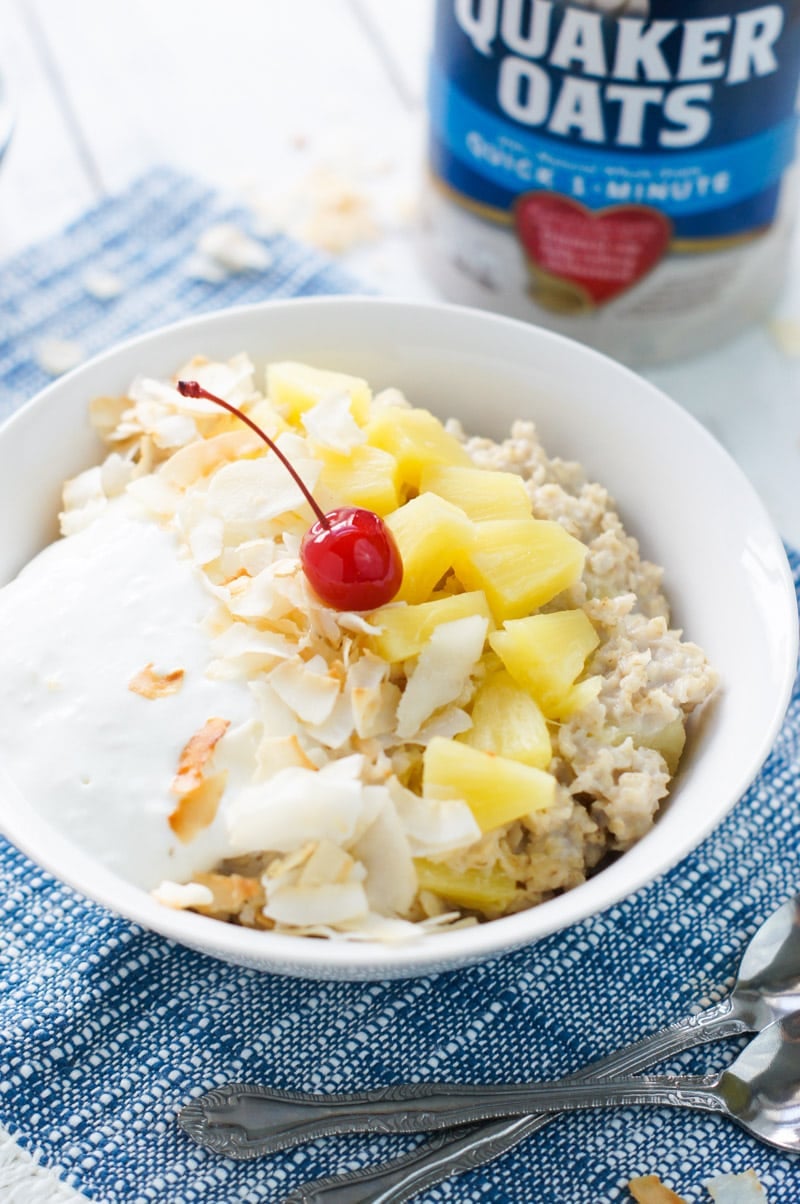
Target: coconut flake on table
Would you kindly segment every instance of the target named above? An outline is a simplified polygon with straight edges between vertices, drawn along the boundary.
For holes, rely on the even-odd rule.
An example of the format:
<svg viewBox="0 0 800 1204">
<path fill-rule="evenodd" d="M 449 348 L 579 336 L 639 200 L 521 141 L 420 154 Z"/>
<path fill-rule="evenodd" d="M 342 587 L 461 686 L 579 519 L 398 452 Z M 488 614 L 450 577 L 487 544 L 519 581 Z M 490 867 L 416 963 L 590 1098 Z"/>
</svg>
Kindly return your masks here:
<svg viewBox="0 0 800 1204">
<path fill-rule="evenodd" d="M 96 299 L 104 301 L 114 299 L 124 291 L 124 283 L 120 276 L 110 270 L 99 267 L 90 267 L 83 273 L 82 282 L 84 290 Z"/>
<path fill-rule="evenodd" d="M 753 1170 L 749 1169 L 742 1173 L 731 1173 L 723 1174 L 705 1182 L 704 1185 L 716 1204 L 767 1204 L 768 1198 L 762 1184 Z"/>
<path fill-rule="evenodd" d="M 41 339 L 36 346 L 35 353 L 36 362 L 41 369 L 49 375 L 54 377 L 59 376 L 73 369 L 85 359 L 86 353 L 84 348 L 78 341 L 53 337 Z"/>
<path fill-rule="evenodd" d="M 270 267 L 274 259 L 267 247 L 249 235 L 239 226 L 231 222 L 213 224 L 203 232 L 197 243 L 198 258 L 195 262 L 198 269 L 204 262 L 222 270 L 222 274 L 216 279 L 223 279 L 226 274 L 236 274 L 248 271 L 263 271 Z"/>
</svg>

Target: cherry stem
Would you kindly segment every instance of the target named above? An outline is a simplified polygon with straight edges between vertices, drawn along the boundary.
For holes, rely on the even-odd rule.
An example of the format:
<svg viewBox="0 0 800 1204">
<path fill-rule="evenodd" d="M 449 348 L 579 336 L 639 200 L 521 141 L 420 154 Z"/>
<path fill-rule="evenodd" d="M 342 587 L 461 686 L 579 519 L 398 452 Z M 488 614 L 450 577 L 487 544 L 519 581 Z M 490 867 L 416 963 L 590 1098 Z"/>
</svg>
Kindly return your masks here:
<svg viewBox="0 0 800 1204">
<path fill-rule="evenodd" d="M 257 424 L 238 408 L 205 389 L 196 381 L 178 381 L 177 388 L 182 396 L 197 399 L 206 399 L 218 405 L 241 420 L 262 439 L 275 454 L 293 477 L 323 527 L 329 530 L 331 525 L 328 519 L 295 468 L 276 444 Z"/>
</svg>

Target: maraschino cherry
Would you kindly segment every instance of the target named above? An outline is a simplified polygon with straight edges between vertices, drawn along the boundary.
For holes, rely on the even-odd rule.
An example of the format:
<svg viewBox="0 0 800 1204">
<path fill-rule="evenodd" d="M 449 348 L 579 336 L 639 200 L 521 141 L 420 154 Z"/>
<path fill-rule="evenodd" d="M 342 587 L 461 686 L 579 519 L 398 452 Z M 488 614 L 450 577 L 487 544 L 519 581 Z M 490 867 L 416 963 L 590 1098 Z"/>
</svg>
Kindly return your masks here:
<svg viewBox="0 0 800 1204">
<path fill-rule="evenodd" d="M 257 424 L 238 408 L 206 390 L 197 381 L 179 381 L 177 387 L 182 396 L 206 399 L 220 406 L 237 417 L 259 435 L 285 466 L 302 491 L 317 517 L 301 543 L 300 558 L 305 573 L 313 589 L 325 603 L 339 610 L 372 610 L 392 600 L 400 588 L 403 570 L 399 551 L 391 533 L 378 515 L 361 507 L 341 507 L 324 513 L 294 467 L 276 444 Z"/>
</svg>

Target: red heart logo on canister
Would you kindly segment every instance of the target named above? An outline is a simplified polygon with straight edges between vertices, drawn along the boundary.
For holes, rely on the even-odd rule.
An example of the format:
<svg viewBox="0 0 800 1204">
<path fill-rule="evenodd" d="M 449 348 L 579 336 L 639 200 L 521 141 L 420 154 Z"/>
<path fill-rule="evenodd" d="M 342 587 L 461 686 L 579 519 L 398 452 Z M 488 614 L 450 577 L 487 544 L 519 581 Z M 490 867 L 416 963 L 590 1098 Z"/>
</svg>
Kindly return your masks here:
<svg viewBox="0 0 800 1204">
<path fill-rule="evenodd" d="M 623 205 L 593 211 L 573 199 L 549 192 L 530 192 L 519 197 L 514 207 L 514 222 L 531 270 L 531 289 L 536 300 L 547 307 L 563 312 L 577 312 L 603 305 L 640 281 L 663 258 L 672 234 L 672 224 L 664 214 L 647 206 Z"/>
</svg>

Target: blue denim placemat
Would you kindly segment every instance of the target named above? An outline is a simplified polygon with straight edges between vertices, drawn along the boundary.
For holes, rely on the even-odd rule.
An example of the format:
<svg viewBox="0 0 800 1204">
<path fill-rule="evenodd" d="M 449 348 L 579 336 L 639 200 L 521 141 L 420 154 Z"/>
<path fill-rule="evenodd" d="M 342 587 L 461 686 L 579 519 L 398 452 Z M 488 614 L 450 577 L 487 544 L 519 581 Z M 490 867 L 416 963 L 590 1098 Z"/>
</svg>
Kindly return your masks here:
<svg viewBox="0 0 800 1204">
<path fill-rule="evenodd" d="M 198 1149 L 175 1125 L 175 1114 L 192 1094 L 235 1078 L 309 1090 L 357 1090 L 414 1077 L 474 1081 L 558 1076 L 713 999 L 731 978 L 748 937 L 771 910 L 797 891 L 800 856 L 799 778 L 800 695 L 796 689 L 785 725 L 759 778 L 720 828 L 677 868 L 618 907 L 522 951 L 464 971 L 402 982 L 332 985 L 274 977 L 231 966 L 178 947 L 80 898 L 0 839 L 0 1122 L 91 1200 L 109 1204 L 224 1204 L 278 1201 L 304 1179 L 376 1161 L 412 1147 L 417 1138 L 334 1138 L 254 1163 L 223 1161 Z M 354 290 L 352 281 L 311 251 L 281 238 L 270 240 L 272 267 L 212 285 L 188 278 L 185 265 L 201 231 L 225 214 L 220 200 L 196 183 L 159 170 L 86 216 L 66 233 L 0 266 L 0 399 L 6 413 L 47 381 L 32 353 L 42 335 L 76 338 L 92 353 L 127 335 L 202 310 L 275 296 Z M 426 1192 L 425 1201 L 511 1201 L 517 1204 L 593 1204 L 629 1198 L 623 1184 L 634 1175 L 656 1171 L 690 1201 L 709 1201 L 701 1182 L 716 1173 L 753 1167 L 768 1187 L 770 1204 L 796 1204 L 800 1197 L 800 1161 L 765 1148 L 719 1117 L 665 1110 L 622 1110 L 564 1117 L 496 1162 Z M 93 263 L 120 275 L 126 290 L 113 301 L 99 302 L 84 292 L 83 273 Z M 675 1065 L 695 1073 L 723 1068 L 737 1047 L 730 1042 L 685 1055 Z M 790 555 L 797 581 L 800 558 Z"/>
</svg>

